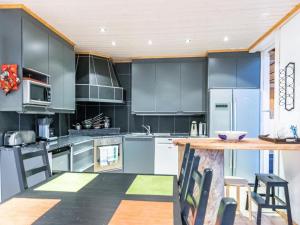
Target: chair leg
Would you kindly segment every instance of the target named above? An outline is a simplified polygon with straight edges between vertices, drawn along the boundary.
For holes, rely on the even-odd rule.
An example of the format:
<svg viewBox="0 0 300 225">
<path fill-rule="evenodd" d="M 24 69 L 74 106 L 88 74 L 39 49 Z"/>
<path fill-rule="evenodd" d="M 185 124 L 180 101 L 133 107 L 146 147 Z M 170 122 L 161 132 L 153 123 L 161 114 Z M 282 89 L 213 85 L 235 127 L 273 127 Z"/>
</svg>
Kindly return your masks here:
<svg viewBox="0 0 300 225">
<path fill-rule="evenodd" d="M 257 216 L 257 225 L 261 225 L 261 219 L 262 209 L 259 205 L 258 207 Z"/>
<path fill-rule="evenodd" d="M 286 207 L 287 213 L 288 225 L 293 225 L 292 218 L 291 210 L 290 206 L 290 202 L 289 195 L 288 186 L 286 186 L 284 187 L 285 195 L 286 205 L 287 209 Z"/>
<path fill-rule="evenodd" d="M 249 216 L 249 220 L 252 221 L 252 208 L 251 193 L 251 189 L 249 185 L 248 188 L 247 192 L 249 193 L 247 195 L 248 199 L 247 197 L 248 203 L 248 208 Z"/>
<path fill-rule="evenodd" d="M 273 204 L 272 210 L 274 211 L 277 209 L 273 206 L 275 206 L 275 187 L 273 187 L 271 188 L 272 194 L 272 206 Z"/>
<path fill-rule="evenodd" d="M 237 205 L 237 209 L 239 213 L 240 211 L 240 186 L 237 186 L 236 189 L 236 193 Z"/>
<path fill-rule="evenodd" d="M 224 197 L 230 197 L 230 186 L 226 185 L 226 191 L 225 195 L 227 195 Z"/>
</svg>

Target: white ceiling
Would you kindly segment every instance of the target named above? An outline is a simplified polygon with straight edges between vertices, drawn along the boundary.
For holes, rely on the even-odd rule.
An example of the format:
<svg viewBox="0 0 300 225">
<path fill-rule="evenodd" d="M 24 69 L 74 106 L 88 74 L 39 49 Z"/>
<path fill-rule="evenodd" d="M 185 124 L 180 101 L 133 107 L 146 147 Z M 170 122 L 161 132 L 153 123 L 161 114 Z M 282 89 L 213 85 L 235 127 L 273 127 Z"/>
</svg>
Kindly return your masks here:
<svg viewBox="0 0 300 225">
<path fill-rule="evenodd" d="M 261 35 L 297 4 L 300 0 L 85 0 L 52 0 L 48 1 L 34 0 L 0 0 L 0 3 L 23 3 L 33 11 L 76 43 L 76 50 L 81 51 L 92 51 L 102 53 L 117 59 L 145 57 L 186 56 L 204 56 L 207 50 L 247 48 Z M 100 27 L 105 27 L 106 33 L 100 32 Z M 229 42 L 223 42 L 224 36 L 228 36 Z M 151 46 L 147 44 L 150 38 L 154 42 Z M 186 39 L 192 39 L 189 44 L 184 43 Z M 112 41 L 116 41 L 116 46 L 112 46 Z"/>
</svg>

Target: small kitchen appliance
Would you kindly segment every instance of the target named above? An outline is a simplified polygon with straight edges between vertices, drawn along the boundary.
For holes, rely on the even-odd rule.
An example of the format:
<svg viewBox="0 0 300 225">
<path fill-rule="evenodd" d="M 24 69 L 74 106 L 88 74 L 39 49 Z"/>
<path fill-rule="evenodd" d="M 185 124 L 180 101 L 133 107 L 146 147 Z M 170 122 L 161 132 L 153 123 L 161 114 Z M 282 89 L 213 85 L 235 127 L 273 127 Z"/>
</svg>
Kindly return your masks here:
<svg viewBox="0 0 300 225">
<path fill-rule="evenodd" d="M 207 128 L 206 123 L 204 123 L 200 122 L 199 125 L 199 136 L 206 136 L 207 134 Z"/>
<path fill-rule="evenodd" d="M 28 131 L 7 131 L 4 136 L 4 145 L 7 146 L 17 146 L 30 144 L 36 142 L 36 136 L 35 132 L 31 130 L 26 130 Z"/>
<path fill-rule="evenodd" d="M 53 141 L 58 139 L 56 138 L 58 137 L 54 136 L 54 130 L 55 129 L 51 128 L 51 123 L 52 125 L 53 119 L 51 118 L 46 117 L 44 118 L 38 119 L 38 135 L 40 139 L 48 141 Z"/>
<path fill-rule="evenodd" d="M 190 135 L 193 136 L 197 136 L 198 135 L 197 122 L 196 121 L 192 121 Z"/>
</svg>

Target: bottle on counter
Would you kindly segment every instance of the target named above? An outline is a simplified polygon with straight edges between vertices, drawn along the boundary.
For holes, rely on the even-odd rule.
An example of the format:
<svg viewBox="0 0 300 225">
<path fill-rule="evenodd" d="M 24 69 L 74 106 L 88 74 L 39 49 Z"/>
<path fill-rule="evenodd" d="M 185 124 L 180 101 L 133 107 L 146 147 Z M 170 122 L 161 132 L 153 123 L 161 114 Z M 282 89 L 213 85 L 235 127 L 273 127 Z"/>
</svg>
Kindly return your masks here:
<svg viewBox="0 0 300 225">
<path fill-rule="evenodd" d="M 198 136 L 197 122 L 196 121 L 192 121 L 190 135 L 193 136 Z"/>
</svg>

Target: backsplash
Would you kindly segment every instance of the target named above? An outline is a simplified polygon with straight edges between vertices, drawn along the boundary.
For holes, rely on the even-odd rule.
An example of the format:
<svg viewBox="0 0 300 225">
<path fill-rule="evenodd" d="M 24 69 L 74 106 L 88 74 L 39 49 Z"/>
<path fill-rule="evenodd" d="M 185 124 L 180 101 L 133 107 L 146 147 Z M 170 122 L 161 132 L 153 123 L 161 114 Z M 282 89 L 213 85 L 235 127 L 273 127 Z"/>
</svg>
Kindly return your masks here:
<svg viewBox="0 0 300 225">
<path fill-rule="evenodd" d="M 95 116 L 102 112 L 107 116 L 112 117 L 111 126 L 114 127 L 120 127 L 122 132 L 145 132 L 141 126 L 142 124 L 146 124 L 151 126 L 151 132 L 159 132 L 182 133 L 188 133 L 190 130 L 190 126 L 192 121 L 203 122 L 205 121 L 205 115 L 193 116 L 139 116 L 131 114 L 131 63 L 119 63 L 115 64 L 119 81 L 121 85 L 125 90 L 125 104 L 97 103 L 81 103 L 77 104 L 77 108 L 75 116 L 71 116 L 71 120 L 73 123 L 82 121 Z"/>
<path fill-rule="evenodd" d="M 41 118 L 45 117 L 45 115 L 21 114 L 14 112 L 0 112 L 0 133 L 3 133 L 7 131 L 20 130 L 33 130 L 37 132 L 36 119 Z M 55 129 L 55 135 L 60 136 L 66 135 L 68 134 L 68 130 L 71 125 L 70 124 L 70 115 L 68 114 L 57 114 L 48 116 L 54 118 L 54 122 L 53 126 Z"/>
</svg>

